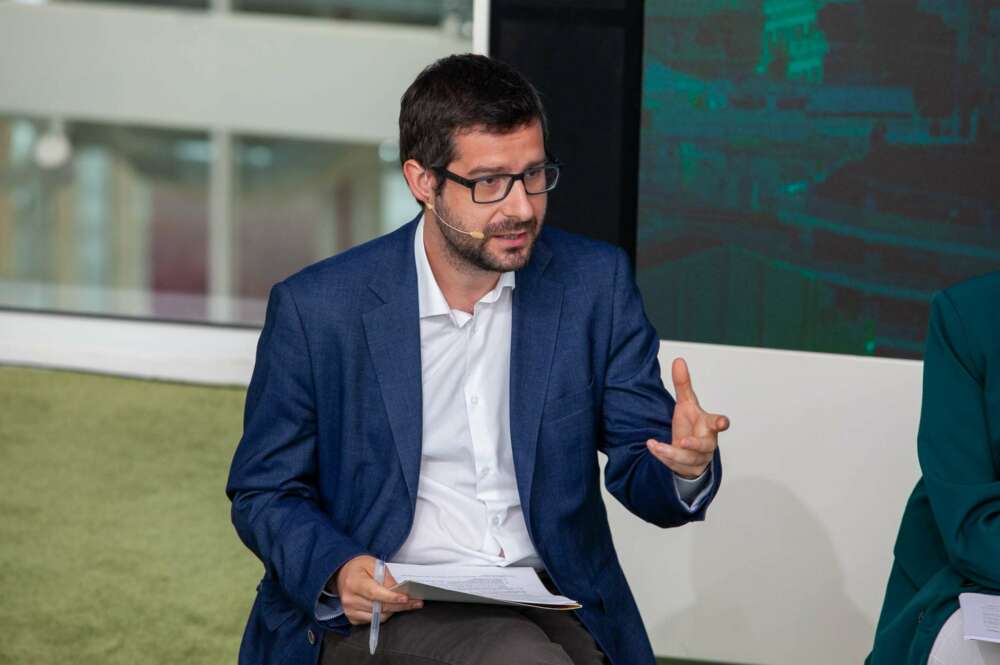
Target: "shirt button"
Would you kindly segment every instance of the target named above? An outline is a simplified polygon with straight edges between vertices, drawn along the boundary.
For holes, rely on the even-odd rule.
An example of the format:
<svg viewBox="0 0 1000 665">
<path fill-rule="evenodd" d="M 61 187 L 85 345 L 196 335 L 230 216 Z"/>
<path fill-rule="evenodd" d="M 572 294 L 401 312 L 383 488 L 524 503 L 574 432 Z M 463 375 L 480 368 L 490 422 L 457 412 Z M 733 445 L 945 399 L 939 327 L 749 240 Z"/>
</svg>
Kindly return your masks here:
<svg viewBox="0 0 1000 665">
<path fill-rule="evenodd" d="M 501 516 L 499 515 L 495 515 L 492 520 L 494 525 L 499 526 L 502 520 Z"/>
<path fill-rule="evenodd" d="M 488 467 L 484 467 L 480 472 L 480 479 L 484 479 L 491 474 L 491 469 Z"/>
<path fill-rule="evenodd" d="M 473 405 L 477 405 L 479 399 L 477 395 L 472 395 L 470 399 L 471 404 Z"/>
</svg>

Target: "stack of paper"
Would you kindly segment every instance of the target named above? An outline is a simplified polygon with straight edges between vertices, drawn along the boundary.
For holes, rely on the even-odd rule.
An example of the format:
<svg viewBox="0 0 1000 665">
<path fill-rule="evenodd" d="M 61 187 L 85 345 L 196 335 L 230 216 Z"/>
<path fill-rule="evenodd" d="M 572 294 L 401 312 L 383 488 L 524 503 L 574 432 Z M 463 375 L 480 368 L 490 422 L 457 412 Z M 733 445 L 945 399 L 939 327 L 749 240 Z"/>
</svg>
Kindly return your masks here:
<svg viewBox="0 0 1000 665">
<path fill-rule="evenodd" d="M 974 593 L 961 593 L 959 597 L 962 613 L 965 639 L 972 639 L 1000 643 L 1000 596 Z"/>
<path fill-rule="evenodd" d="M 524 606 L 546 609 L 567 610 L 581 608 L 580 603 L 566 597 L 552 594 L 545 588 L 534 569 L 529 567 L 491 567 L 436 565 L 420 565 L 389 563 L 388 567 L 397 584 L 392 590 L 407 594 L 411 598 L 426 600 Z"/>
</svg>

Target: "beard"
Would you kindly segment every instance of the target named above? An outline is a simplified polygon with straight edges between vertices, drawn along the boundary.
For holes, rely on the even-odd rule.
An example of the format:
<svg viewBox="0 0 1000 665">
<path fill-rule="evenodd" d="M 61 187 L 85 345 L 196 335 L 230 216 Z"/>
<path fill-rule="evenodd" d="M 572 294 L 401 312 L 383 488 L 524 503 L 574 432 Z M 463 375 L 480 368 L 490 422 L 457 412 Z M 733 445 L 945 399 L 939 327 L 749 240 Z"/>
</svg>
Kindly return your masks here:
<svg viewBox="0 0 1000 665">
<path fill-rule="evenodd" d="M 507 219 L 488 226 L 482 231 L 485 236 L 483 240 L 476 239 L 450 228 L 449 224 L 464 231 L 470 227 L 457 218 L 443 205 L 443 201 L 439 199 L 438 213 L 448 224 L 444 224 L 435 217 L 438 227 L 443 235 L 448 256 L 456 266 L 494 272 L 503 272 L 520 270 L 528 263 L 539 229 L 539 221 L 533 217 L 528 220 Z M 493 236 L 523 232 L 527 232 L 528 237 L 525 246 L 513 248 L 501 248 L 491 247 L 490 242 Z"/>
</svg>

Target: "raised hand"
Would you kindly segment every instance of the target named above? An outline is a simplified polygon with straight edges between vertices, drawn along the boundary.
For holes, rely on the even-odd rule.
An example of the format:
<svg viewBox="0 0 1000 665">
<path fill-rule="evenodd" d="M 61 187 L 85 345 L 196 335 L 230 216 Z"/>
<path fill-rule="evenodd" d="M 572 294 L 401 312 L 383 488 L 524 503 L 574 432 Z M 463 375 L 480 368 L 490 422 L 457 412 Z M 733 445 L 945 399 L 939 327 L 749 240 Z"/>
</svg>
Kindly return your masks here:
<svg viewBox="0 0 1000 665">
<path fill-rule="evenodd" d="M 718 444 L 718 434 L 728 429 L 730 425 L 729 418 L 722 415 L 709 413 L 702 409 L 692 386 L 689 370 L 683 358 L 676 358 L 672 365 L 672 378 L 675 390 L 676 403 L 672 423 L 672 440 L 669 444 L 652 439 L 647 440 L 647 447 L 653 455 L 680 477 L 690 479 L 699 477 L 711 462 Z"/>
</svg>

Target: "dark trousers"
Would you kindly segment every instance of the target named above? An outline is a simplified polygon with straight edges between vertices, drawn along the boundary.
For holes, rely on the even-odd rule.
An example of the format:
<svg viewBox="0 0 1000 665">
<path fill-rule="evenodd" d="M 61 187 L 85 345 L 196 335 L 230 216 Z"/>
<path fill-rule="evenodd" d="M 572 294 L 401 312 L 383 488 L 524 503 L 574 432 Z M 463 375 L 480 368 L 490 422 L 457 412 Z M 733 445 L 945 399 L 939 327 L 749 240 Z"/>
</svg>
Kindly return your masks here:
<svg viewBox="0 0 1000 665">
<path fill-rule="evenodd" d="M 448 665 L 603 665 L 607 662 L 595 641 L 573 612 L 504 606 L 427 601 L 422 609 L 397 613 L 381 625 L 378 647 L 373 657 L 368 652 L 369 626 L 353 626 L 349 637 L 327 632 L 320 660 L 321 665 L 383 664 Z"/>
</svg>

